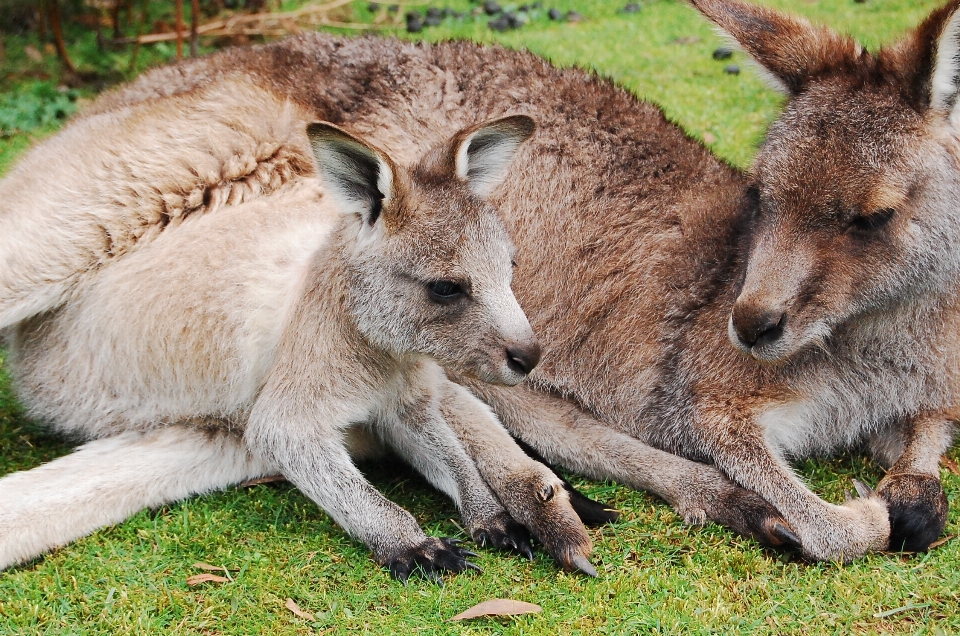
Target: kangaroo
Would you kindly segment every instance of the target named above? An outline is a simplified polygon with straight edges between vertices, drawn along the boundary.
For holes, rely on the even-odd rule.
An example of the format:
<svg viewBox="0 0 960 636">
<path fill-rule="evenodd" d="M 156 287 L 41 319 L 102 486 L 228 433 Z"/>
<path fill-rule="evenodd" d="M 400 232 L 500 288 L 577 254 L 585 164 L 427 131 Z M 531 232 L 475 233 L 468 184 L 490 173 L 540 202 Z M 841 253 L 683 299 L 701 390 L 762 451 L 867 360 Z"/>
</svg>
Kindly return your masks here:
<svg viewBox="0 0 960 636">
<path fill-rule="evenodd" d="M 774 545 L 795 544 L 810 559 L 850 561 L 873 549 L 923 550 L 944 528 L 947 507 L 936 461 L 952 439 L 956 405 L 957 348 L 950 343 L 957 318 L 956 138 L 954 109 L 960 2 L 950 2 L 899 43 L 872 54 L 845 37 L 780 13 L 731 0 L 697 0 L 695 6 L 739 42 L 789 98 L 748 174 L 731 168 L 666 120 L 660 110 L 579 69 L 559 70 L 530 54 L 457 42 L 428 46 L 385 40 L 304 36 L 258 48 L 231 51 L 152 72 L 97 101 L 86 117 L 240 78 L 285 96 L 312 114 L 368 136 L 389 153 L 412 156 L 483 119 L 521 112 L 538 120 L 537 134 L 518 151 L 517 166 L 491 194 L 517 246 L 514 291 L 542 344 L 541 362 L 520 386 L 496 387 L 455 376 L 490 405 L 507 428 L 550 461 L 595 478 L 608 478 L 661 495 L 689 522 L 717 521 Z M 857 483 L 860 498 L 835 506 L 817 497 L 791 471 L 789 460 L 865 446 L 890 470 L 875 491 Z M 42 296 L 48 282 L 24 291 L 23 302 Z"/>
<path fill-rule="evenodd" d="M 508 505 L 565 567 L 597 575 L 587 559 L 591 544 L 558 477 L 523 455 L 486 406 L 446 377 L 444 368 L 489 382 L 517 384 L 537 365 L 541 349 L 510 288 L 514 250 L 502 222 L 485 199 L 508 171 L 514 154 L 535 128 L 529 116 L 501 117 L 461 130 L 408 165 L 329 122 L 315 124 L 300 108 L 250 84 L 226 82 L 201 91 L 82 120 L 32 152 L 2 184 L 4 318 L 19 395 L 29 411 L 61 432 L 90 441 L 68 457 L 0 479 L 0 569 L 26 560 L 138 511 L 259 476 L 281 473 L 368 547 L 395 578 L 479 569 L 467 559 L 475 555 L 450 539 L 427 537 L 410 514 L 375 491 L 351 461 L 393 449 L 455 502 L 473 539 L 532 556 L 528 534 L 503 506 Z M 454 430 L 471 436 L 478 462 L 469 456 Z M 41 276 L 51 283 L 32 298 L 24 294 Z M 59 180 L 55 186 L 37 189 L 52 167 Z M 501 492 L 493 494 L 477 466 Z"/>
</svg>

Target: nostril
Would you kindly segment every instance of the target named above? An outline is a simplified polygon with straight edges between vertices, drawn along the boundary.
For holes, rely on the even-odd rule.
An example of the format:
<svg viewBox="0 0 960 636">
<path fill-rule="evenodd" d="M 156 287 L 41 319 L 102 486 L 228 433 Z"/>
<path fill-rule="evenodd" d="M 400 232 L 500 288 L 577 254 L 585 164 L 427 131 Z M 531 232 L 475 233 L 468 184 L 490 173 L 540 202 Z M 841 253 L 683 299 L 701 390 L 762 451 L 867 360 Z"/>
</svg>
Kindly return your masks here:
<svg viewBox="0 0 960 636">
<path fill-rule="evenodd" d="M 527 375 L 536 367 L 540 360 L 541 354 L 541 350 L 539 345 L 535 343 L 534 344 L 525 346 L 510 346 L 506 350 L 507 363 L 511 370 L 518 374 Z"/>
<path fill-rule="evenodd" d="M 786 314 L 780 312 L 743 310 L 739 311 L 735 308 L 733 320 L 735 330 L 739 338 L 750 347 L 761 346 L 775 342 L 782 336 L 786 319 Z"/>
</svg>

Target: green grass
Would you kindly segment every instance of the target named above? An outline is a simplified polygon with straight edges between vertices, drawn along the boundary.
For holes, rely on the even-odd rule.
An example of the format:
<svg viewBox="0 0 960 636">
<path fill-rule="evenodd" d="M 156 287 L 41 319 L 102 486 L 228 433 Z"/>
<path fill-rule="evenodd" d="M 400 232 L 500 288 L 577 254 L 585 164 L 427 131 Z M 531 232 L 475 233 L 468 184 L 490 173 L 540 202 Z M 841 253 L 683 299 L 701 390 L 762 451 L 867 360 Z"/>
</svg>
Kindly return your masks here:
<svg viewBox="0 0 960 636">
<path fill-rule="evenodd" d="M 593 532 L 600 577 L 594 580 L 563 574 L 542 554 L 533 563 L 483 550 L 479 562 L 485 573 L 448 578 L 444 588 L 416 579 L 404 587 L 394 582 L 320 510 L 287 484 L 234 489 L 153 512 L 142 512 L 124 524 L 104 530 L 30 564 L 0 574 L 0 634 L 62 634 L 464 634 L 805 633 L 960 633 L 960 539 L 923 556 L 872 555 L 850 566 L 806 563 L 763 549 L 716 526 L 688 529 L 666 505 L 647 495 L 612 485 L 578 482 L 589 493 L 622 509 L 622 521 Z M 546 6 L 581 10 L 588 20 L 576 25 L 549 23 L 543 16 L 517 32 L 495 36 L 481 19 L 450 23 L 426 33 L 426 38 L 466 37 L 528 48 L 559 63 L 590 67 L 664 106 L 669 116 L 696 135 L 712 134 L 716 151 L 738 165 L 747 166 L 765 126 L 775 115 L 782 100 L 748 71 L 740 54 L 731 61 L 745 67 L 741 76 L 727 76 L 709 54 L 720 42 L 708 25 L 681 3 L 665 0 L 646 1 L 639 15 L 618 15 L 619 2 L 559 0 Z M 935 2 L 769 0 L 767 4 L 795 11 L 853 33 L 871 48 L 913 26 Z M 36 466 L 70 449 L 25 419 L 0 365 L 0 474 Z M 368 467 L 374 484 L 413 513 L 432 534 L 459 536 L 454 508 L 409 471 L 394 467 Z M 831 501 L 840 501 L 854 476 L 875 484 L 883 473 L 865 458 L 804 463 L 800 468 L 813 487 Z M 490 619 L 463 625 L 444 622 L 448 617 L 490 597 L 508 597 L 541 604 L 544 613 L 513 619 Z M 185 583 L 196 560 L 235 568 L 232 582 L 189 588 Z M 32 142 L 26 134 L 0 139 L 0 172 Z M 126 58 L 102 59 L 88 51 L 79 61 L 125 72 Z M 288 596 L 316 616 L 314 624 L 297 618 L 282 605 Z M 944 484 L 952 501 L 960 495 L 960 477 L 944 472 Z M 6 43 L 8 64 L 14 64 L 26 40 Z M 139 66 L 167 58 L 171 52 L 145 50 Z M 960 510 L 954 505 L 946 534 L 960 534 Z M 52 125 L 30 132 L 37 138 L 56 128 Z M 370 18 L 365 8 L 357 8 L 356 19 Z M 20 80 L 12 79 L 5 90 L 15 92 Z"/>
</svg>

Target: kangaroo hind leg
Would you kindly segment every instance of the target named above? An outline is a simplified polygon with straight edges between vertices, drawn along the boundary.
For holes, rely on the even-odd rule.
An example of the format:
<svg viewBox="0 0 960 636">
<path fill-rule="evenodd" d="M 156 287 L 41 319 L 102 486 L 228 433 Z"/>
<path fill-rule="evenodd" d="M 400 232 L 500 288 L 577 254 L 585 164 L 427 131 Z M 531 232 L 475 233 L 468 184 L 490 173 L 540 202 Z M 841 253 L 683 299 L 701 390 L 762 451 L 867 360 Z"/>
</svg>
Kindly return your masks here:
<svg viewBox="0 0 960 636">
<path fill-rule="evenodd" d="M 244 480 L 274 473 L 275 469 L 249 453 L 241 437 L 222 431 L 200 430 L 179 426 L 172 426 L 144 432 L 130 432 L 86 443 L 73 453 L 33 469 L 10 474 L 0 479 L 0 569 L 35 558 L 43 553 L 89 534 L 102 527 L 118 523 L 144 508 L 157 507 L 195 495 L 221 489 Z"/>
</svg>

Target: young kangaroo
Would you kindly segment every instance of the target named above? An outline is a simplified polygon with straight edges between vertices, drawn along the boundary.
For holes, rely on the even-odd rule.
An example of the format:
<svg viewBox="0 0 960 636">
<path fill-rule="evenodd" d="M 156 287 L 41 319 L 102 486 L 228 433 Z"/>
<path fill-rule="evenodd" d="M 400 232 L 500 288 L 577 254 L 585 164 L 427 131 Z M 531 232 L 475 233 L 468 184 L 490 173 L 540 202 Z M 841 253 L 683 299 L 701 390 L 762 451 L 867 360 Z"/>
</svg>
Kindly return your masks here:
<svg viewBox="0 0 960 636">
<path fill-rule="evenodd" d="M 960 220 L 955 203 L 960 192 L 955 107 L 960 3 L 951 2 L 900 43 L 874 55 L 832 32 L 769 10 L 730 0 L 702 0 L 695 5 L 740 42 L 790 95 L 784 114 L 773 126 L 750 175 L 733 170 L 664 119 L 661 111 L 580 70 L 558 70 L 529 54 L 456 42 L 427 46 L 372 39 L 347 40 L 311 35 L 259 48 L 236 50 L 153 72 L 95 103 L 88 116 L 238 78 L 272 89 L 312 114 L 369 136 L 392 155 L 412 157 L 482 119 L 524 112 L 539 121 L 536 135 L 518 151 L 517 168 L 492 195 L 518 247 L 514 290 L 544 348 L 541 362 L 524 385 L 498 389 L 460 377 L 491 405 L 507 427 L 548 459 L 593 477 L 613 479 L 660 494 L 689 521 L 716 520 L 774 544 L 795 541 L 809 558 L 850 560 L 872 549 L 924 549 L 942 530 L 947 513 L 936 461 L 951 439 L 957 401 L 957 348 Z M 836 507 L 818 498 L 790 471 L 789 459 L 850 449 L 866 442 L 890 469 L 874 494 L 860 484 L 861 498 Z M 23 292 L 24 303 L 44 294 L 43 282 Z"/>
<path fill-rule="evenodd" d="M 458 504 L 469 532 L 477 541 L 530 554 L 528 535 L 503 506 L 509 506 L 568 568 L 596 574 L 587 560 L 591 542 L 569 505 L 561 480 L 521 454 L 484 404 L 445 377 L 444 368 L 489 382 L 517 384 L 536 366 L 541 350 L 510 288 L 513 248 L 501 220 L 484 199 L 505 174 L 518 147 L 535 129 L 528 116 L 500 118 L 459 131 L 408 167 L 332 124 L 314 123 L 294 106 L 253 85 L 225 82 L 204 90 L 85 119 L 35 150 L 4 183 L 3 313 L 19 395 L 30 412 L 65 433 L 93 440 L 63 459 L 0 479 L 0 569 L 25 560 L 137 511 L 279 471 L 371 549 L 376 559 L 402 581 L 416 568 L 428 573 L 471 569 L 470 553 L 449 540 L 427 537 L 411 515 L 376 492 L 350 460 L 392 448 Z M 34 191 L 41 163 L 59 172 L 57 186 Z M 491 445 L 468 455 L 451 426 Z M 498 501 L 477 469 L 488 468 Z"/>
</svg>

